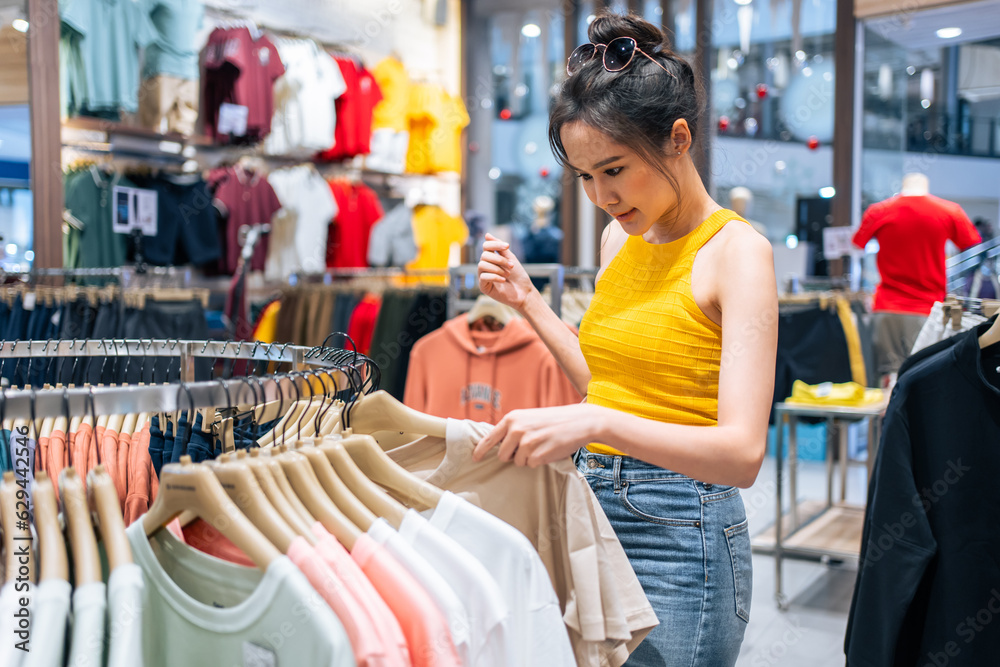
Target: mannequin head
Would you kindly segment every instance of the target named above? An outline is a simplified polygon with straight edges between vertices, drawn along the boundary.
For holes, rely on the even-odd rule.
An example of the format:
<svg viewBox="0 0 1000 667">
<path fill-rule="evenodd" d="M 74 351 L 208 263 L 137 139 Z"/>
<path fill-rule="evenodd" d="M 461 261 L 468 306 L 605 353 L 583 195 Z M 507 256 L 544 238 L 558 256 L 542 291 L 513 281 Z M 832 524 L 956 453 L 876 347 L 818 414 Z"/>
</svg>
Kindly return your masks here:
<svg viewBox="0 0 1000 667">
<path fill-rule="evenodd" d="M 748 210 L 753 201 L 753 197 L 752 192 L 747 188 L 742 186 L 738 186 L 731 189 L 729 195 L 729 208 L 741 217 L 746 218 Z"/>
</svg>

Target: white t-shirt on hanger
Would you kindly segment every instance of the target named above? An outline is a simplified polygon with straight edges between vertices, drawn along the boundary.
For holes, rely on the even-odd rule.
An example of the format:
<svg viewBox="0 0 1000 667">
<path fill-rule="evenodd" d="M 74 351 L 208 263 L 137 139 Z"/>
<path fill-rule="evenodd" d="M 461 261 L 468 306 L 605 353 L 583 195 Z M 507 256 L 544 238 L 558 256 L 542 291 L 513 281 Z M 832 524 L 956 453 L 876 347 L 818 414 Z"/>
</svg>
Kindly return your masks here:
<svg viewBox="0 0 1000 667">
<path fill-rule="evenodd" d="M 34 597 L 34 614 L 31 622 L 32 632 L 29 654 L 23 660 L 23 667 L 62 667 L 66 653 L 66 629 L 70 613 L 72 586 L 68 581 L 53 579 L 40 582 L 35 588 Z"/>
<path fill-rule="evenodd" d="M 463 665 L 472 665 L 470 645 L 470 622 L 468 612 L 460 599 L 438 572 L 399 535 L 386 520 L 378 518 L 367 531 L 371 538 L 386 548 L 390 555 L 402 565 L 427 592 L 447 620 L 453 643 Z"/>
<path fill-rule="evenodd" d="M 400 537 L 406 541 L 435 568 L 459 596 L 467 609 L 470 622 L 471 659 L 469 664 L 479 667 L 517 667 L 514 658 L 516 654 L 509 629 L 510 622 L 508 609 L 499 586 L 485 566 L 457 542 L 435 527 L 414 510 L 410 509 L 405 515 L 399 531 Z"/>
<path fill-rule="evenodd" d="M 72 619 L 69 660 L 66 664 L 70 667 L 98 667 L 103 664 L 105 651 L 105 616 L 107 605 L 107 588 L 103 582 L 99 581 L 76 588 L 72 595 Z"/>
<path fill-rule="evenodd" d="M 108 579 L 107 589 L 108 601 L 108 658 L 107 667 L 129 667 L 142 664 L 143 656 L 142 647 L 143 600 L 145 593 L 145 586 L 141 568 L 133 562 L 119 566 L 112 571 Z"/>
<path fill-rule="evenodd" d="M 516 653 L 512 664 L 522 667 L 575 667 L 576 663 L 558 601 L 547 572 L 535 549 L 523 534 L 501 520 L 452 493 L 446 491 L 437 507 L 425 513 L 431 524 L 459 543 L 483 564 L 497 583 L 511 612 L 510 628 Z"/>
<path fill-rule="evenodd" d="M 295 272 L 320 273 L 325 271 L 328 226 L 339 210 L 328 184 L 312 165 L 304 164 L 271 172 L 267 179 L 282 204 L 282 209 L 273 216 L 265 272 L 266 279 L 283 280 Z"/>
</svg>

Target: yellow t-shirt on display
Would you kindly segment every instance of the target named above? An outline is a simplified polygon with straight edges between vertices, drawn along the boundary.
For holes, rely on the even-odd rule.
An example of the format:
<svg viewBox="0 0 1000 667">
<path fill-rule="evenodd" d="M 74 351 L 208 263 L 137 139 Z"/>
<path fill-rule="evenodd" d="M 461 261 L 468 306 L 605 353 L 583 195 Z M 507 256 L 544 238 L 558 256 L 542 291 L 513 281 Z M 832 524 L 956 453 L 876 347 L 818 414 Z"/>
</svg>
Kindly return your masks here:
<svg viewBox="0 0 1000 667">
<path fill-rule="evenodd" d="M 451 246 L 455 243 L 464 244 L 469 236 L 468 228 L 461 218 L 453 216 L 436 206 L 419 206 L 414 210 L 412 222 L 415 242 L 418 252 L 416 259 L 406 265 L 406 269 L 444 269 L 448 267 Z M 442 276 L 441 279 L 421 277 L 420 282 L 448 284 L 447 276 Z"/>
<path fill-rule="evenodd" d="M 410 138 L 406 169 L 410 173 L 435 173 L 443 171 L 460 172 L 462 160 L 461 139 L 462 130 L 471 122 L 464 104 L 458 97 L 447 94 L 441 87 L 427 84 L 414 84 L 410 90 L 409 119 Z"/>
<path fill-rule="evenodd" d="M 371 71 L 384 98 L 373 109 L 372 130 L 389 129 L 398 132 L 408 131 L 410 94 L 412 84 L 402 63 L 395 58 L 387 57 L 378 63 Z"/>
</svg>

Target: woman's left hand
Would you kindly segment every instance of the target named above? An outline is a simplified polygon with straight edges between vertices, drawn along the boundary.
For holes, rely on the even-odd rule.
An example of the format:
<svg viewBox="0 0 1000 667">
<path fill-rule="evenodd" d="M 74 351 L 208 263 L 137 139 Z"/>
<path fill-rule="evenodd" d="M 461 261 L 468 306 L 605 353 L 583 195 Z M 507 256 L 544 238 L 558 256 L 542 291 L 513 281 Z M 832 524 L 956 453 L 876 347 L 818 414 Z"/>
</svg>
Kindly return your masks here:
<svg viewBox="0 0 1000 667">
<path fill-rule="evenodd" d="M 585 404 L 521 410 L 515 410 L 503 417 L 490 433 L 479 442 L 472 455 L 476 461 L 482 460 L 490 449 L 499 445 L 498 458 L 502 461 L 511 461 L 520 466 L 538 467 L 570 456 L 580 448 L 598 439 L 608 418 L 614 412 L 609 409 Z"/>
</svg>

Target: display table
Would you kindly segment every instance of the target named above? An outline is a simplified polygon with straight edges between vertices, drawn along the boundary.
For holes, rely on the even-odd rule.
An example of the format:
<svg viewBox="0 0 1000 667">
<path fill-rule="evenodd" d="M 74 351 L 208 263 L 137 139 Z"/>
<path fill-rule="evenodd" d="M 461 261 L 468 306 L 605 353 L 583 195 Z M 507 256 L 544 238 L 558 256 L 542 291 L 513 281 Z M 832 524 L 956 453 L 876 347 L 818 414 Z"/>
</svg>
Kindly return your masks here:
<svg viewBox="0 0 1000 667">
<path fill-rule="evenodd" d="M 780 609 L 787 609 L 787 602 L 782 589 L 782 566 L 784 558 L 796 558 L 822 561 L 859 559 L 865 506 L 846 503 L 847 467 L 853 463 L 848 458 L 847 424 L 868 420 L 867 456 L 865 463 L 870 478 L 881 433 L 881 422 L 888 400 L 880 403 L 863 407 L 822 406 L 781 403 L 775 405 L 777 486 L 776 495 L 777 518 L 773 527 L 755 540 L 755 547 L 768 546 L 769 534 L 773 534 L 773 553 L 775 561 L 775 598 Z M 827 481 L 826 501 L 798 503 L 797 484 L 797 424 L 800 417 L 824 418 L 827 423 L 826 472 Z M 788 515 L 783 511 L 784 487 L 784 426 L 787 422 L 789 429 L 788 455 L 789 461 L 789 488 L 792 501 Z M 834 449 L 832 441 L 835 429 L 838 435 L 839 499 L 834 497 Z"/>
</svg>

